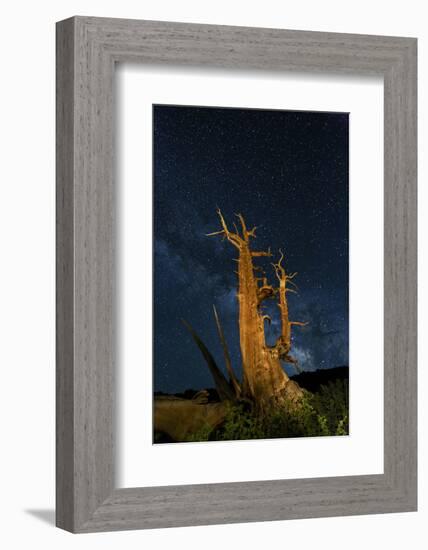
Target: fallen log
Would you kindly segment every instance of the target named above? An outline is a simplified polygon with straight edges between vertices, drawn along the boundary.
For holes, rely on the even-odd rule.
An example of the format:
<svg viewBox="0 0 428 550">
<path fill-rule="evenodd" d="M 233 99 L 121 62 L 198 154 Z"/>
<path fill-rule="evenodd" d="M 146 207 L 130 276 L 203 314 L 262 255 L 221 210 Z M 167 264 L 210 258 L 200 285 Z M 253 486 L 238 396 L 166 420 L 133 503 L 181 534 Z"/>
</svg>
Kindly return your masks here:
<svg viewBox="0 0 428 550">
<path fill-rule="evenodd" d="M 193 399 L 185 399 L 174 396 L 156 396 L 154 400 L 154 431 L 163 433 L 169 436 L 175 442 L 186 441 L 193 434 L 206 427 L 213 429 L 220 425 L 225 419 L 226 406 L 224 402 L 208 402 L 207 392 L 201 391 L 196 394 Z"/>
</svg>

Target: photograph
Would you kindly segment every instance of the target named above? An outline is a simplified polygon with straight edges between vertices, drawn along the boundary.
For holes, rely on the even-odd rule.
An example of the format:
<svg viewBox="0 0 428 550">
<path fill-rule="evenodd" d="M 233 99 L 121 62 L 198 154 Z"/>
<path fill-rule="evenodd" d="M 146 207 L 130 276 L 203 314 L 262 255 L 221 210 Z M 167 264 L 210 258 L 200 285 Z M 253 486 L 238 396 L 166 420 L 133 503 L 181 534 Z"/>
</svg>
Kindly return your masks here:
<svg viewBox="0 0 428 550">
<path fill-rule="evenodd" d="M 153 112 L 153 444 L 312 437 L 349 435 L 349 113 L 155 104 Z"/>
<path fill-rule="evenodd" d="M 2 481 L 0 549 L 49 550 L 227 550 L 260 550 L 271 544 L 308 550 L 420 549 L 427 546 L 428 480 L 422 465 L 428 462 L 427 370 L 428 292 L 417 280 L 428 281 L 427 208 L 428 181 L 428 108 L 418 109 L 418 99 L 428 96 L 428 29 L 425 2 L 319 2 L 152 0 L 37 2 L 24 0 L 2 4 L 2 141 L 0 316 L 2 383 Z"/>
</svg>

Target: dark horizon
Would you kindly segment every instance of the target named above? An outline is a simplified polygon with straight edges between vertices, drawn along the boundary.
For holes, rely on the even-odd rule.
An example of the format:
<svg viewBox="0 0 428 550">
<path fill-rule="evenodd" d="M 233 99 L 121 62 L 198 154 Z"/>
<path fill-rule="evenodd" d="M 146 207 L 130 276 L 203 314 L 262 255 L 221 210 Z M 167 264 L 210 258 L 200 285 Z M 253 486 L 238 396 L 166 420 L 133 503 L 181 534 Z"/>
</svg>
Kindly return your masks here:
<svg viewBox="0 0 428 550">
<path fill-rule="evenodd" d="M 224 328 L 235 370 L 241 374 L 238 329 L 234 248 L 220 237 L 207 237 L 206 234 L 220 229 L 216 208 L 220 207 L 231 228 L 237 212 L 242 213 L 248 225 L 259 227 L 252 247 L 262 250 L 270 246 L 276 261 L 280 247 L 285 251 L 285 268 L 299 273 L 295 279 L 300 295 L 290 295 L 289 306 L 291 320 L 310 322 L 307 327 L 294 330 L 292 354 L 298 359 L 302 370 L 311 371 L 348 364 L 348 146 L 348 114 L 207 107 L 187 107 L 154 105 L 153 110 L 154 148 L 154 390 L 172 393 L 214 386 L 211 377 L 200 352 L 181 322 L 182 317 L 192 324 L 215 358 L 219 366 L 224 370 L 223 354 L 217 334 L 212 307 L 215 303 Z M 266 334 L 268 343 L 273 344 L 278 334 L 279 321 L 277 308 L 273 302 L 266 308 L 273 321 Z M 290 375 L 296 373 L 291 364 L 283 366 Z M 268 267 L 267 274 L 271 282 L 276 281 L 273 272 Z M 269 261 L 259 261 L 258 265 L 269 266 Z"/>
</svg>

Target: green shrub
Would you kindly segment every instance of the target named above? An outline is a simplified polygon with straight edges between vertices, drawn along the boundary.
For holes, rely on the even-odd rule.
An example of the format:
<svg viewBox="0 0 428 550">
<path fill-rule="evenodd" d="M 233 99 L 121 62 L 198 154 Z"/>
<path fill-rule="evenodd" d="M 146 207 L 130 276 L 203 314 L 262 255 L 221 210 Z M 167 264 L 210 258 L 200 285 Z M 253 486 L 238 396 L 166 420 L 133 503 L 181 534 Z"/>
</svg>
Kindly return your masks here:
<svg viewBox="0 0 428 550">
<path fill-rule="evenodd" d="M 212 428 L 210 425 L 206 424 L 201 427 L 201 428 L 186 437 L 185 442 L 200 442 L 207 441 L 210 439 L 210 435 L 212 432 Z"/>
<path fill-rule="evenodd" d="M 239 404 L 237 405 L 229 405 L 223 425 L 219 428 L 214 436 L 215 440 L 231 440 L 254 439 L 264 438 L 263 425 L 261 419 L 250 411 L 247 410 L 247 406 L 244 404 Z"/>
<path fill-rule="evenodd" d="M 348 407 L 349 403 L 348 394 L 348 382 L 343 380 L 336 380 L 320 387 L 316 393 L 305 392 L 299 406 L 286 401 L 262 415 L 256 414 L 248 403 L 228 404 L 225 419 L 221 426 L 213 430 L 207 425 L 190 435 L 185 441 L 232 440 L 265 439 L 299 437 L 334 436 L 340 436 L 349 434 Z"/>
<path fill-rule="evenodd" d="M 222 440 L 267 439 L 277 438 L 347 435 L 349 431 L 348 414 L 348 387 L 347 382 L 338 380 L 321 387 L 319 392 L 313 394 L 306 391 L 298 407 L 285 400 L 282 405 L 274 408 L 269 412 L 262 416 L 257 415 L 246 405 L 241 404 L 229 406 L 223 425 L 209 436 L 209 439 Z"/>
<path fill-rule="evenodd" d="M 326 385 L 321 386 L 319 391 L 313 394 L 312 400 L 314 408 L 327 419 L 328 425 L 328 431 L 330 435 L 347 435 L 349 431 L 348 413 L 349 409 L 349 401 L 348 380 L 338 380 L 331 381 Z"/>
</svg>

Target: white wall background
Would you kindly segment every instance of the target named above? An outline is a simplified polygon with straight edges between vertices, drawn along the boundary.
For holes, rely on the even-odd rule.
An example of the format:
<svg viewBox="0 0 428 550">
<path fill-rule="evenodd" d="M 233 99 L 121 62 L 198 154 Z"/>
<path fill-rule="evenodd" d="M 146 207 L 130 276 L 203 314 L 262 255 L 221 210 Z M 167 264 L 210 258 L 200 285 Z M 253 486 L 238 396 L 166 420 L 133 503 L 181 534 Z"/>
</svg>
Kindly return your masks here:
<svg viewBox="0 0 428 550">
<path fill-rule="evenodd" d="M 420 509 L 418 513 L 309 520 L 256 524 L 204 527 L 73 536 L 53 527 L 54 488 L 54 92 L 54 22 L 74 14 L 330 31 L 415 36 L 419 37 L 420 211 L 420 281 L 428 277 L 426 249 L 421 235 L 428 230 L 425 212 L 427 206 L 427 144 L 428 112 L 425 98 L 428 94 L 427 67 L 428 30 L 423 1 L 409 0 L 405 3 L 388 0 L 370 1 L 316 0 L 280 1 L 218 0 L 209 3 L 198 0 L 147 0 L 143 2 L 103 0 L 70 0 L 66 2 L 43 0 L 36 2 L 16 0 L 3 5 L 1 13 L 1 67 L 0 136 L 1 140 L 0 211 L 1 266 L 0 273 L 0 361 L 2 376 L 0 391 L 1 488 L 0 493 L 1 543 L 3 548 L 33 547 L 46 549 L 149 548 L 232 548 L 236 545 L 250 549 L 270 545 L 309 548 L 352 549 L 385 547 L 389 549 L 422 548 L 426 545 L 427 500 L 428 489 L 426 468 L 420 467 Z M 426 351 L 421 345 L 419 386 L 420 396 L 420 464 L 428 463 L 427 428 L 428 405 L 423 397 L 427 389 Z M 419 293 L 421 301 L 420 335 L 428 330 L 428 320 L 423 306 L 428 296 L 422 284 Z"/>
</svg>

